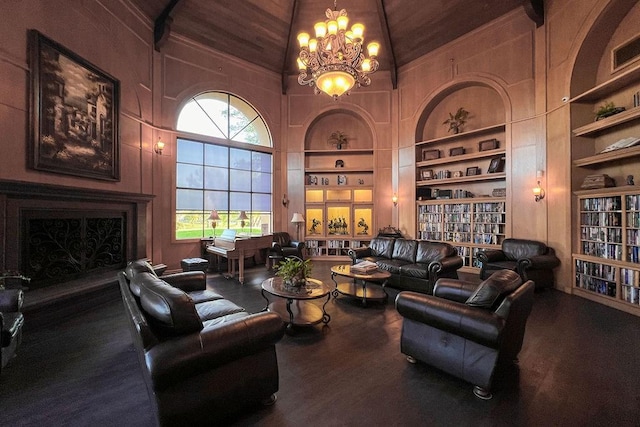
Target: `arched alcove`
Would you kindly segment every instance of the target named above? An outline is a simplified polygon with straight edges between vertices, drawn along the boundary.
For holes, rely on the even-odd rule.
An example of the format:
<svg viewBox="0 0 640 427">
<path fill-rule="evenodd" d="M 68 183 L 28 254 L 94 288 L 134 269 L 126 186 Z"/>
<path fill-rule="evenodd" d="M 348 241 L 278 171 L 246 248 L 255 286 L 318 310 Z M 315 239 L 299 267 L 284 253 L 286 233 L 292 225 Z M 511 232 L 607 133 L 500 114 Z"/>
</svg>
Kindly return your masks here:
<svg viewBox="0 0 640 427">
<path fill-rule="evenodd" d="M 342 149 L 373 149 L 373 135 L 371 130 L 365 121 L 357 114 L 348 110 L 331 110 L 319 116 L 312 122 L 307 131 L 305 138 L 305 150 L 327 150 L 336 149 L 328 141 L 330 137 L 334 132 L 339 131 L 343 133 L 347 136 L 347 145 Z"/>
</svg>

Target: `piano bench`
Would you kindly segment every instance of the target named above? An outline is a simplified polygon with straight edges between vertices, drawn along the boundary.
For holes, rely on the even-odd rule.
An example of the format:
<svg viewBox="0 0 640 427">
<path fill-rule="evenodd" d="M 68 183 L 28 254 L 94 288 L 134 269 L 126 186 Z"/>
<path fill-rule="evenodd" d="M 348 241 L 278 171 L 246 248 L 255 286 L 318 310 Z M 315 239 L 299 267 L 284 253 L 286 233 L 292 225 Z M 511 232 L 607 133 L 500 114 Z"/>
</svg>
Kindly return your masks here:
<svg viewBox="0 0 640 427">
<path fill-rule="evenodd" d="M 199 258 L 189 258 L 181 260 L 181 267 L 183 272 L 194 271 L 202 271 L 206 273 L 208 268 L 209 261 L 205 259 Z"/>
</svg>

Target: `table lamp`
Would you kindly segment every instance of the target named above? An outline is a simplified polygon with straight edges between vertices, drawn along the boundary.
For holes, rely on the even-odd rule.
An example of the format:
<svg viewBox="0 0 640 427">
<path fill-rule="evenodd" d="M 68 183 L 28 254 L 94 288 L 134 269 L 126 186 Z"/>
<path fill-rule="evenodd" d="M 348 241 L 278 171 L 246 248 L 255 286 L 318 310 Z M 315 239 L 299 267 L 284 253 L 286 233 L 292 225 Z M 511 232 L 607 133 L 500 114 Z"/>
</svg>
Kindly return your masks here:
<svg viewBox="0 0 640 427">
<path fill-rule="evenodd" d="M 241 228 L 244 228 L 245 226 L 245 221 L 249 219 L 246 213 L 247 212 L 243 210 L 242 212 L 241 210 L 239 217 L 236 219 L 241 221 Z"/>
<path fill-rule="evenodd" d="M 221 220 L 221 219 L 218 213 L 217 214 L 217 210 L 213 209 L 215 210 L 212 210 L 208 219 L 212 221 L 213 235 L 215 236 L 216 225 L 217 225 L 216 221 Z"/>
</svg>

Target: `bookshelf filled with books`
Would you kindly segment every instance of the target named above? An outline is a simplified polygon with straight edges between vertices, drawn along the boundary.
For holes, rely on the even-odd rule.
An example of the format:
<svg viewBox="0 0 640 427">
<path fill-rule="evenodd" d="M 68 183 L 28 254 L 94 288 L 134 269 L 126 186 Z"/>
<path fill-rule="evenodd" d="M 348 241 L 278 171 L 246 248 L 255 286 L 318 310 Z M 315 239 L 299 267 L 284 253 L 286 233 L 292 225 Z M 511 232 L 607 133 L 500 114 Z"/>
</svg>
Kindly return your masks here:
<svg viewBox="0 0 640 427">
<path fill-rule="evenodd" d="M 464 261 L 463 270 L 470 272 L 477 272 L 480 266 L 476 256 L 478 250 L 489 248 L 499 248 L 507 234 L 506 213 L 506 204 L 504 198 L 476 198 L 461 200 L 433 200 L 417 202 L 417 233 L 418 239 L 451 243 L 455 247 Z"/>
<path fill-rule="evenodd" d="M 575 293 L 585 297 L 607 303 L 625 311 L 640 315 L 640 304 L 638 300 L 640 284 L 640 191 L 636 187 L 626 186 L 576 192 L 578 199 L 578 212 L 579 236 L 573 257 L 574 261 Z"/>
</svg>

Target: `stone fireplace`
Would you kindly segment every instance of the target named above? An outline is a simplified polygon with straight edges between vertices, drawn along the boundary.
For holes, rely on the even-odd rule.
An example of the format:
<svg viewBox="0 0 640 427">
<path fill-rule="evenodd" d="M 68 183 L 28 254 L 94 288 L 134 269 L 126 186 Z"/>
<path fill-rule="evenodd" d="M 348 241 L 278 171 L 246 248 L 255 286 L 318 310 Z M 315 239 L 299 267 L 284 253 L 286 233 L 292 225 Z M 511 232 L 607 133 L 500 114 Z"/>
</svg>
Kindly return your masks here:
<svg viewBox="0 0 640 427">
<path fill-rule="evenodd" d="M 0 270 L 17 270 L 32 279 L 28 287 L 36 289 L 53 286 L 70 281 L 113 272 L 123 268 L 128 260 L 146 256 L 146 217 L 147 203 L 152 199 L 152 195 L 124 193 L 23 182 L 0 181 L 0 227 L 3 237 L 0 241 Z"/>
</svg>

